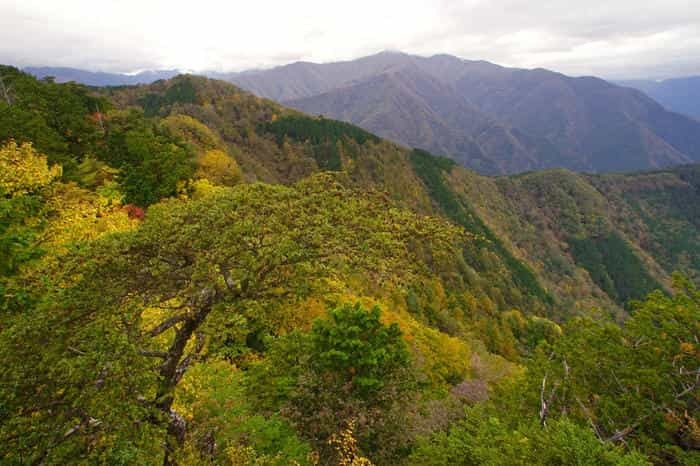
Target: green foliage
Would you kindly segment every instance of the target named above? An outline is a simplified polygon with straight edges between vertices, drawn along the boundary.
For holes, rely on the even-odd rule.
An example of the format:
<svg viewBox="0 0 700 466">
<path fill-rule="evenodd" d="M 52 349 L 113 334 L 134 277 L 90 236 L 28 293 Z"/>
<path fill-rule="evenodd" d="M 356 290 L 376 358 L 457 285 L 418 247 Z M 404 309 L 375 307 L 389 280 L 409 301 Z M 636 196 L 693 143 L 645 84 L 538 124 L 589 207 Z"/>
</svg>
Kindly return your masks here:
<svg viewBox="0 0 700 466">
<path fill-rule="evenodd" d="M 330 311 L 329 320 L 316 320 L 311 332 L 312 350 L 316 356 L 312 361 L 313 369 L 322 377 L 327 373 L 339 378 L 332 383 L 340 386 L 348 384 L 352 386 L 351 393 L 356 393 L 361 397 L 365 398 L 382 389 L 385 383 L 392 373 L 408 366 L 408 353 L 401 339 L 401 333 L 397 325 L 385 326 L 380 322 L 380 310 L 376 306 L 367 312 L 359 305 L 353 306 L 347 305 Z"/>
<path fill-rule="evenodd" d="M 552 345 L 544 348 L 533 361 L 528 371 L 528 383 L 523 386 L 522 400 L 529 400 L 531 413 L 538 412 L 540 388 L 546 375 L 544 396 L 548 403 L 547 412 L 553 417 L 563 412 L 582 425 L 592 425 L 600 437 L 614 442 L 624 440 L 659 461 L 671 457 L 682 464 L 691 464 L 698 459 L 693 451 L 700 436 L 697 426 L 698 404 L 698 373 L 700 357 L 697 347 L 697 340 L 700 330 L 700 294 L 687 280 L 676 278 L 677 294 L 671 297 L 659 292 L 652 293 L 645 302 L 634 304 L 631 316 L 622 328 L 614 324 L 577 318 L 564 326 L 564 335 Z"/>
<path fill-rule="evenodd" d="M 408 351 L 396 324 L 384 325 L 380 320 L 380 310 L 376 307 L 368 311 L 358 305 L 345 305 L 330 311 L 327 319 L 315 321 L 310 332 L 305 334 L 293 333 L 276 341 L 270 350 L 267 359 L 252 370 L 252 376 L 248 383 L 249 396 L 257 401 L 258 406 L 281 410 L 320 453 L 323 462 L 330 462 L 335 453 L 328 442 L 351 425 L 359 439 L 359 446 L 367 454 L 384 459 L 400 454 L 403 433 L 406 427 L 402 422 L 401 406 L 413 398 L 410 393 L 415 389 L 409 369 Z"/>
<path fill-rule="evenodd" d="M 640 179 L 636 180 L 630 175 L 621 180 L 629 187 L 623 191 L 622 199 L 630 205 L 648 231 L 644 246 L 667 271 L 680 270 L 700 284 L 700 206 L 700 166 L 692 165 L 676 168 L 669 172 L 638 175 Z"/>
<path fill-rule="evenodd" d="M 470 410 L 467 419 L 452 427 L 448 433 L 441 433 L 423 441 L 410 458 L 409 464 L 420 465 L 478 465 L 482 464 L 507 466 L 516 465 L 537 465 L 570 464 L 591 466 L 604 465 L 616 466 L 627 465 L 641 466 L 650 464 L 643 456 L 636 452 L 626 453 L 621 449 L 601 443 L 590 429 L 578 425 L 565 418 L 552 423 L 545 429 L 535 422 L 520 424 L 515 430 L 498 419 L 478 410 Z"/>
<path fill-rule="evenodd" d="M 642 298 L 674 269 L 697 270 L 697 167 L 640 175 L 585 176 L 559 170 L 498 179 L 480 177 L 423 151 L 407 151 L 348 124 L 302 116 L 222 82 L 187 75 L 147 86 L 99 89 L 36 80 L 12 68 L 0 67 L 0 75 L 11 88 L 10 102 L 0 98 L 0 141 L 11 136 L 20 143 L 0 152 L 0 307 L 6 312 L 0 328 L 0 356 L 4 365 L 0 394 L 0 463 L 15 464 L 316 464 L 360 463 L 397 464 L 420 464 L 595 464 L 698 463 L 698 293 L 689 281 L 678 280 L 675 296 L 653 293 L 643 302 L 632 302 L 625 326 L 589 319 L 566 320 L 567 315 L 594 315 L 593 304 L 619 310 L 597 286 L 620 302 Z M 64 184 L 45 161 L 65 162 Z M 558 323 L 532 315 L 547 309 Z M 47 159 L 22 143 L 31 139 Z M 148 208 L 120 207 L 122 199 Z M 319 169 L 345 172 L 308 176 Z M 254 179 L 283 184 L 242 184 Z M 453 222 L 424 215 L 437 213 Z"/>
<path fill-rule="evenodd" d="M 213 461 L 219 464 L 238 465 L 237 460 L 242 455 L 251 462 L 275 465 L 299 464 L 304 465 L 309 464 L 311 448 L 299 439 L 290 424 L 278 415 L 262 416 L 252 411 L 244 389 L 244 374 L 226 361 L 214 359 L 208 362 L 195 365 L 187 374 L 178 388 L 175 402 L 177 409 L 181 410 L 190 427 L 181 461 L 185 465 Z"/>
<path fill-rule="evenodd" d="M 7 277 L 17 272 L 19 265 L 37 256 L 41 252 L 33 246 L 33 240 L 41 229 L 41 221 L 37 222 L 41 217 L 42 208 L 44 204 L 43 200 L 40 196 L 32 195 L 25 195 L 9 199 L 0 199 L 0 277 Z"/>
<path fill-rule="evenodd" d="M 361 144 L 369 142 L 379 143 L 380 139 L 376 136 L 356 126 L 343 122 L 335 120 L 323 118 L 314 118 L 301 115 L 289 115 L 277 119 L 264 127 L 265 131 L 269 131 L 277 137 L 279 143 L 285 136 L 292 139 L 304 141 L 310 141 L 314 144 L 320 144 L 326 142 L 331 142 L 335 143 L 346 138 L 354 140 Z"/>
<path fill-rule="evenodd" d="M 630 318 L 622 327 L 609 322 L 596 322 L 589 319 L 574 319 L 567 324 L 559 336 L 542 339 L 533 358 L 527 361 L 527 371 L 522 378 L 516 378 L 499 386 L 487 403 L 469 409 L 465 420 L 452 426 L 448 432 L 437 433 L 421 441 L 411 457 L 411 464 L 669 464 L 698 464 L 697 448 L 700 432 L 698 428 L 698 374 L 700 358 L 696 343 L 700 326 L 700 294 L 687 279 L 675 277 L 677 294 L 671 297 L 660 292 L 652 293 L 645 302 L 636 303 Z M 512 312 L 506 318 L 514 329 L 526 329 L 522 316 Z"/>
<path fill-rule="evenodd" d="M 175 139 L 160 128 L 144 118 L 138 110 L 116 114 L 110 117 L 107 127 L 107 150 L 100 155 L 104 161 L 120 169 L 117 179 L 125 196 L 125 202 L 143 206 L 147 206 L 167 197 L 177 194 L 179 184 L 194 175 L 194 155 L 181 139 Z"/>
<path fill-rule="evenodd" d="M 70 171 L 75 160 L 80 161 L 83 156 L 96 150 L 101 134 L 99 122 L 96 115 L 110 108 L 109 101 L 90 95 L 87 88 L 73 83 L 57 84 L 47 80 L 40 81 L 11 67 L 0 66 L 0 76 L 5 84 L 10 90 L 10 105 L 4 99 L 0 99 L 0 144 L 14 138 L 18 143 L 32 142 L 39 151 L 47 155 L 49 162 L 62 164 L 65 170 Z"/>
<path fill-rule="evenodd" d="M 445 172 L 449 172 L 455 164 L 447 158 L 435 157 L 424 151 L 416 149 L 411 153 L 411 161 L 415 172 L 425 184 L 429 194 L 447 217 L 482 239 L 475 245 L 480 248 L 486 248 L 495 252 L 504 263 L 511 275 L 511 279 L 515 285 L 529 295 L 533 296 L 547 304 L 552 304 L 552 299 L 539 284 L 535 275 L 529 267 L 517 259 L 507 250 L 503 244 L 483 222 L 480 218 L 470 211 L 463 201 L 458 198 L 445 182 L 443 178 Z M 464 259 L 479 271 L 483 271 L 485 267 L 481 261 L 475 261 L 475 252 L 464 250 Z"/>
<path fill-rule="evenodd" d="M 342 169 L 341 148 L 345 146 L 351 148 L 350 140 L 362 146 L 368 142 L 379 143 L 379 138 L 351 124 L 323 118 L 313 118 L 301 115 L 292 115 L 279 118 L 262 126 L 262 130 L 273 134 L 281 146 L 285 137 L 296 141 L 307 142 L 311 144 L 311 153 L 320 169 L 338 171 Z"/>
<path fill-rule="evenodd" d="M 37 241 L 37 237 L 45 226 L 48 209 L 46 205 L 46 192 L 56 177 L 60 176 L 61 170 L 58 166 L 49 167 L 45 156 L 37 152 L 29 142 L 19 146 L 12 140 L 0 147 L 0 310 L 15 310 L 27 305 L 30 293 L 21 286 L 12 283 L 12 279 L 18 272 L 21 266 L 41 256 L 42 250 Z"/>
<path fill-rule="evenodd" d="M 71 458 L 86 458 L 91 461 L 139 452 L 136 462 L 152 463 L 162 452 L 154 439 L 168 435 L 167 456 L 175 455 L 182 443 L 173 403 L 177 386 L 192 360 L 202 357 L 206 341 L 212 341 L 207 353 L 216 357 L 237 341 L 217 339 L 222 329 L 248 319 L 251 331 L 273 332 L 281 313 L 275 311 L 327 286 L 326 280 L 354 271 L 364 271 L 371 282 L 380 283 L 387 278 L 409 277 L 423 267 L 407 249 L 408 241 L 419 240 L 447 258 L 453 254 L 453 244 L 462 238 L 448 224 L 397 209 L 388 209 L 374 197 L 348 190 L 326 174 L 290 187 L 257 184 L 218 189 L 203 198 L 187 202 L 173 200 L 152 206 L 139 229 L 100 238 L 47 265 L 49 281 L 40 280 L 33 286 L 45 289 L 40 304 L 4 324 L 0 340 L 0 356 L 8 364 L 0 394 L 4 423 L 0 426 L 1 456 L 9 461 L 47 457 L 49 462 L 69 463 Z M 364 389 L 377 389 L 375 368 L 369 360 L 363 384 Z M 396 352 L 369 353 L 385 366 L 402 360 Z M 375 333 L 391 343 L 399 336 L 392 331 Z M 62 434 L 76 427 L 70 437 Z"/>
<path fill-rule="evenodd" d="M 154 138 L 132 142 L 129 147 L 130 151 L 141 152 L 145 157 L 136 165 L 129 165 L 122 167 L 122 171 L 117 178 L 125 195 L 125 202 L 143 206 L 148 206 L 166 197 L 174 196 L 178 191 L 179 183 L 189 178 L 194 172 L 191 156 L 185 149 L 174 144 Z M 139 143 L 148 141 L 145 147 Z"/>
<path fill-rule="evenodd" d="M 190 77 L 182 75 L 175 78 L 171 81 L 164 94 L 154 93 L 149 93 L 139 99 L 139 103 L 144 109 L 146 117 L 151 117 L 159 115 L 163 107 L 167 107 L 176 104 L 195 103 L 197 99 L 196 91 L 193 83 Z"/>
<path fill-rule="evenodd" d="M 632 299 L 643 299 L 649 292 L 661 286 L 649 274 L 641 261 L 626 242 L 618 235 L 613 233 L 608 235 L 590 238 L 571 238 L 569 242 L 572 254 L 578 264 L 587 270 L 594 282 L 614 300 L 621 304 L 625 304 Z"/>
<path fill-rule="evenodd" d="M 449 188 L 443 180 L 443 173 L 448 172 L 457 165 L 450 159 L 443 157 L 436 157 L 423 150 L 414 149 L 411 155 L 411 160 L 415 172 L 425 184 L 431 197 L 448 217 L 470 230 L 476 228 L 475 220 L 466 215 L 459 201 L 456 196 Z"/>
<path fill-rule="evenodd" d="M 145 206 L 165 197 L 176 194 L 178 182 L 188 179 L 193 173 L 191 152 L 184 147 L 183 142 L 158 129 L 137 112 L 110 114 L 106 113 L 113 105 L 106 99 L 92 95 L 88 88 L 71 83 L 57 84 L 47 80 L 41 81 L 9 67 L 0 67 L 0 73 L 6 86 L 11 88 L 12 96 L 10 105 L 4 99 L 0 100 L 0 143 L 13 139 L 19 142 L 32 142 L 36 148 L 47 156 L 49 162 L 61 162 L 68 178 L 74 179 L 86 176 L 75 172 L 87 167 L 78 168 L 84 159 L 96 158 L 122 170 L 119 176 L 127 201 Z M 184 79 L 172 85 L 166 95 L 169 102 L 192 102 L 194 86 Z"/>
</svg>

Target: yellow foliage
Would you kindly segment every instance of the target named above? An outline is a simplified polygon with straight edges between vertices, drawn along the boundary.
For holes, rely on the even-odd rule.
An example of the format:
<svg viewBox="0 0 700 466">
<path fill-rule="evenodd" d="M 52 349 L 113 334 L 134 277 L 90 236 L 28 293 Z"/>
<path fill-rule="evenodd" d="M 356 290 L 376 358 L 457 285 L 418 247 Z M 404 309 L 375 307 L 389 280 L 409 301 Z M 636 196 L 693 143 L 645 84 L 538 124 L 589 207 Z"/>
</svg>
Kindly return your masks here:
<svg viewBox="0 0 700 466">
<path fill-rule="evenodd" d="M 469 344 L 462 339 L 450 336 L 416 321 L 408 315 L 407 326 L 404 331 L 407 339 L 417 355 L 416 363 L 421 366 L 430 380 L 432 385 L 436 387 L 444 387 L 461 381 L 469 377 L 471 356 L 472 352 Z"/>
<path fill-rule="evenodd" d="M 376 305 L 382 309 L 382 321 L 386 324 L 396 323 L 401 330 L 412 354 L 413 360 L 425 373 L 434 387 L 443 388 L 462 380 L 469 378 L 472 352 L 470 346 L 465 340 L 445 334 L 418 321 L 403 308 L 397 305 L 396 297 L 390 295 L 385 299 L 379 299 L 363 295 L 354 294 L 350 289 L 343 289 L 343 283 L 339 281 L 331 282 L 335 291 L 327 296 L 326 303 L 358 302 L 368 310 Z M 310 299 L 300 308 L 300 315 L 290 322 L 297 322 L 301 319 L 305 319 L 308 325 L 316 316 L 316 312 L 322 312 L 324 301 L 317 299 Z M 435 291 L 442 290 L 438 286 Z"/>
<path fill-rule="evenodd" d="M 332 435 L 328 442 L 334 449 L 336 453 L 338 466 L 371 466 L 374 464 L 367 458 L 362 456 L 357 445 L 357 441 L 354 436 L 355 420 L 348 422 L 348 427 L 342 431 Z"/>
<path fill-rule="evenodd" d="M 235 466 L 239 466 L 255 464 L 256 454 L 252 447 L 236 445 L 233 445 L 226 448 L 225 451 L 226 457 L 230 464 Z"/>
<path fill-rule="evenodd" d="M 691 343 L 687 342 L 683 342 L 680 344 L 681 352 L 689 354 L 693 354 L 694 352 L 694 345 Z"/>
<path fill-rule="evenodd" d="M 460 338 L 451 336 L 418 321 L 405 308 L 403 293 L 391 294 L 382 299 L 352 292 L 360 286 L 356 282 L 360 277 L 348 277 L 348 283 L 338 278 L 326 281 L 327 294 L 321 297 L 317 296 L 309 298 L 301 302 L 285 306 L 276 313 L 280 320 L 276 324 L 281 334 L 296 329 L 308 329 L 316 318 L 323 318 L 327 308 L 342 303 L 359 303 L 368 310 L 377 305 L 382 309 L 382 321 L 386 324 L 397 323 L 412 354 L 412 359 L 425 373 L 433 387 L 441 389 L 470 377 L 472 354 L 472 350 L 468 342 Z M 434 287 L 437 302 L 445 303 L 444 290 L 437 280 Z"/>
<path fill-rule="evenodd" d="M 206 179 L 197 179 L 189 181 L 187 188 L 190 194 L 190 197 L 195 200 L 220 193 L 227 188 L 212 184 L 212 182 Z"/>
<path fill-rule="evenodd" d="M 167 130 L 171 135 L 181 139 L 193 146 L 197 152 L 202 153 L 208 150 L 216 148 L 220 146 L 220 139 L 211 129 L 196 119 L 189 116 L 180 114 L 181 115 L 172 115 L 166 118 L 161 122 L 161 126 Z"/>
<path fill-rule="evenodd" d="M 41 238 L 42 243 L 56 248 L 77 241 L 93 240 L 105 234 L 122 231 L 126 231 L 136 227 L 137 221 L 129 217 L 119 204 L 73 184 L 58 184 L 46 201 L 52 214 L 51 219 Z"/>
<path fill-rule="evenodd" d="M 148 332 L 171 317 L 172 311 L 166 308 L 156 307 L 146 307 L 141 313 L 140 330 L 144 333 Z M 157 336 L 149 339 L 148 344 L 149 349 L 155 351 L 163 351 L 167 350 L 175 336 L 176 331 L 175 327 L 169 329 Z M 186 350 L 190 350 L 195 344 L 194 338 L 187 343 Z M 177 303 L 174 299 L 171 306 L 177 307 Z"/>
<path fill-rule="evenodd" d="M 29 142 L 18 145 L 15 141 L 11 140 L 0 148 L 0 195 L 14 197 L 29 193 L 47 185 L 53 180 L 61 175 L 61 167 L 57 165 L 49 167 L 45 156 L 36 151 Z"/>
<path fill-rule="evenodd" d="M 236 184 L 242 180 L 242 173 L 237 163 L 233 158 L 223 151 L 217 149 L 213 149 L 207 151 L 197 159 L 197 164 L 198 168 L 196 172 L 197 177 L 206 179 L 217 185 L 231 186 Z"/>
<path fill-rule="evenodd" d="M 317 297 L 311 297 L 291 306 L 284 306 L 280 311 L 280 317 L 282 321 L 279 329 L 281 333 L 288 333 L 295 330 L 306 331 L 310 330 L 312 324 L 315 319 L 325 317 L 328 306 L 325 301 Z"/>
<path fill-rule="evenodd" d="M 212 377 L 219 377 L 226 381 L 228 385 L 241 384 L 236 378 L 238 370 L 234 365 L 222 360 L 211 360 L 204 364 L 198 364 L 191 367 L 187 372 L 178 386 L 173 408 L 179 413 L 188 421 L 192 420 L 195 412 L 210 401 L 212 386 Z M 229 409 L 233 407 L 232 402 L 226 401 Z"/>
</svg>

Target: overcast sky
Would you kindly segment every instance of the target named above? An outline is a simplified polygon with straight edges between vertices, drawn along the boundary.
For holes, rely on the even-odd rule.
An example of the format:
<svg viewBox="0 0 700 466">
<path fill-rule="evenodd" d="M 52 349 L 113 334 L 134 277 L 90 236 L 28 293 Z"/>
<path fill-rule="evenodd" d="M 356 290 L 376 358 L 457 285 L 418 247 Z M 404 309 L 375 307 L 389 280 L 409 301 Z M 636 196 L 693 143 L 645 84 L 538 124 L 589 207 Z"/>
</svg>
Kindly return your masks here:
<svg viewBox="0 0 700 466">
<path fill-rule="evenodd" d="M 590 74 L 610 78 L 661 78 L 700 74 L 700 0 L 275 0 L 101 0 L 0 0 L 0 62 L 20 66 L 38 65 L 65 66 L 116 72 L 130 72 L 145 69 L 162 69 L 234 71 L 283 64 L 299 60 L 325 62 L 356 58 L 387 49 L 426 55 L 447 53 L 470 59 L 482 59 L 509 66 L 548 68 L 574 75 Z"/>
</svg>

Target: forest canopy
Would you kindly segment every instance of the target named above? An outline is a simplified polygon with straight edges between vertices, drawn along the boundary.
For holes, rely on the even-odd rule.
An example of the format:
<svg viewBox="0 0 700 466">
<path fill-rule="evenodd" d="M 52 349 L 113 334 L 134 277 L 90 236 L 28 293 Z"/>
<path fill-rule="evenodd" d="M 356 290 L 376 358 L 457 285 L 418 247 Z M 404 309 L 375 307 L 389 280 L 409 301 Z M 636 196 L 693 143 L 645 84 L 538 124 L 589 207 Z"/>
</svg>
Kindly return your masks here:
<svg viewBox="0 0 700 466">
<path fill-rule="evenodd" d="M 496 178 L 481 177 L 424 151 L 404 149 L 348 124 L 305 116 L 219 81 L 186 75 L 144 86 L 99 89 L 35 79 L 13 68 L 0 66 L 0 76 L 10 92 L 0 102 L 0 354 L 0 464 L 226 464 L 235 465 L 670 464 L 693 465 L 700 463 L 700 348 L 700 276 L 697 166 L 641 175 L 585 175 L 555 171 Z"/>
</svg>

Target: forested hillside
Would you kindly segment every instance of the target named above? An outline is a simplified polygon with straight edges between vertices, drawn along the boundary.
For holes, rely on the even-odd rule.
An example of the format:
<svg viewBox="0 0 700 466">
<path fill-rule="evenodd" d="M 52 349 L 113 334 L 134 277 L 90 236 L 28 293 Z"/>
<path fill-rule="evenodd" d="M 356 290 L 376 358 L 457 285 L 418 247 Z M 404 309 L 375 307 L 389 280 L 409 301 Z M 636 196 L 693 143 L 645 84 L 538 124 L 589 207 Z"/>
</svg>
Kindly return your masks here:
<svg viewBox="0 0 700 466">
<path fill-rule="evenodd" d="M 700 167 L 688 166 L 662 172 L 593 176 L 558 170 L 494 178 L 482 176 L 423 151 L 404 148 L 347 123 L 307 116 L 219 81 L 188 75 L 135 87 L 95 88 L 41 81 L 10 67 L 0 67 L 6 92 L 0 95 L 0 307 L 5 317 L 0 324 L 0 464 L 386 464 L 696 464 L 700 459 L 698 336 L 700 329 Z"/>
</svg>

